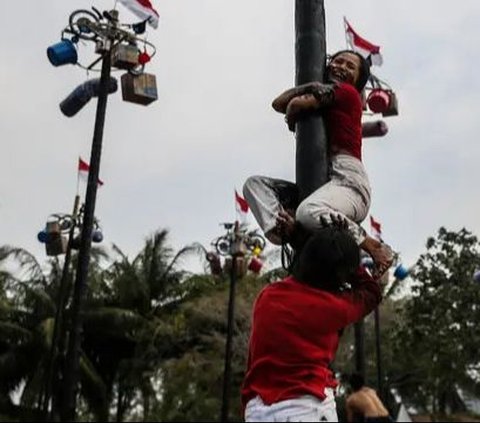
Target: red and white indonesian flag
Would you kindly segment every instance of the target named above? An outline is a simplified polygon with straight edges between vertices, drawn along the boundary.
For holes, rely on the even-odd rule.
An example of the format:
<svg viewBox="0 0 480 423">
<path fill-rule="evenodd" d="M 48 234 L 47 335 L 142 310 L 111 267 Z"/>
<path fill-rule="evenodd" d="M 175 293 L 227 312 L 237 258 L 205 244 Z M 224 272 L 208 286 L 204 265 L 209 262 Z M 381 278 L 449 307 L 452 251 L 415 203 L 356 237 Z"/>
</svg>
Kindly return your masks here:
<svg viewBox="0 0 480 423">
<path fill-rule="evenodd" d="M 370 219 L 371 231 L 372 237 L 376 238 L 376 239 L 381 241 L 382 239 L 381 224 L 377 221 L 371 216 L 370 215 Z"/>
<path fill-rule="evenodd" d="M 88 175 L 90 168 L 90 167 L 88 163 L 84 161 L 79 156 L 78 169 L 78 177 L 86 182 L 88 181 Z M 99 179 L 98 180 L 98 185 L 101 186 L 105 183 Z"/>
<path fill-rule="evenodd" d="M 118 0 L 126 7 L 141 19 L 143 20 L 147 20 L 152 27 L 156 29 L 158 26 L 159 20 L 159 16 L 158 12 L 154 9 L 150 0 Z"/>
<path fill-rule="evenodd" d="M 353 29 L 349 23 L 344 17 L 345 30 L 347 41 L 348 46 L 353 50 L 361 54 L 366 59 L 370 58 L 372 65 L 382 66 L 383 62 L 383 58 L 380 52 L 380 47 L 371 43 L 358 35 Z"/>
<path fill-rule="evenodd" d="M 242 223 L 245 223 L 246 221 L 249 209 L 249 206 L 246 200 L 238 194 L 236 190 L 235 191 L 235 203 L 238 220 Z"/>
</svg>

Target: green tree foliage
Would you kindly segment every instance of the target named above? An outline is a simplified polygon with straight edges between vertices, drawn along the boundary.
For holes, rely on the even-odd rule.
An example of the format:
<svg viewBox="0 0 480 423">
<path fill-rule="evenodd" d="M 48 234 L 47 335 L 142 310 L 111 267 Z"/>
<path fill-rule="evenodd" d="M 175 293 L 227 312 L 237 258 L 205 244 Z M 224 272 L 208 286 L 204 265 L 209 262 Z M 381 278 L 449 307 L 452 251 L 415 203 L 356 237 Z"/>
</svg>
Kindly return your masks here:
<svg viewBox="0 0 480 423">
<path fill-rule="evenodd" d="M 461 410 L 463 405 L 458 396 L 458 387 L 479 393 L 478 374 L 480 363 L 478 352 L 480 337 L 478 326 L 480 319 L 480 284 L 473 279 L 474 272 L 480 268 L 480 246 L 477 238 L 465 229 L 455 232 L 448 231 L 442 227 L 435 238 L 429 238 L 426 245 L 427 251 L 421 255 L 416 265 L 413 277 L 416 282 L 411 286 L 412 296 L 399 307 L 399 317 L 395 331 L 391 333 L 389 339 L 392 344 L 392 357 L 396 364 L 392 370 L 399 382 L 398 387 L 404 398 L 415 405 L 434 413 L 444 413 Z"/>
<path fill-rule="evenodd" d="M 45 388 L 46 372 L 50 357 L 50 348 L 53 332 L 61 270 L 60 262 L 56 259 L 50 260 L 44 269 L 32 254 L 23 249 L 4 245 L 0 250 L 0 265 L 4 268 L 8 260 L 19 268 L 18 275 L 14 275 L 5 270 L 1 272 L 2 293 L 0 303 L 0 410 L 11 419 L 35 420 L 40 418 L 41 398 Z M 21 386 L 20 405 L 14 405 L 11 398 Z M 95 248 L 92 253 L 92 274 L 98 255 Z"/>
<path fill-rule="evenodd" d="M 164 349 L 162 356 L 171 355 L 161 366 L 162 377 L 161 398 L 157 403 L 152 417 L 157 421 L 213 421 L 219 418 L 221 407 L 226 336 L 227 332 L 227 312 L 229 288 L 229 278 L 218 279 L 210 288 L 201 295 L 183 304 L 173 315 L 165 316 L 163 330 L 169 332 L 171 339 L 176 345 L 176 351 Z M 241 421 L 242 413 L 240 402 L 240 390 L 245 371 L 252 306 L 255 298 L 262 287 L 267 283 L 268 277 L 258 278 L 254 276 L 247 276 L 238 282 L 236 293 L 234 334 L 233 345 L 230 409 L 230 420 Z"/>
<path fill-rule="evenodd" d="M 185 247 L 175 254 L 167 244 L 168 232 L 164 230 L 156 232 L 146 240 L 145 246 L 136 257 L 131 260 L 114 245 L 115 259 L 105 271 L 94 286 L 90 286 L 89 302 L 86 306 L 83 348 L 86 356 L 99 376 L 105 387 L 105 407 L 116 406 L 115 418 L 118 422 L 126 419 L 134 407 L 138 406 L 143 410 L 141 419 L 148 420 L 151 404 L 155 396 L 154 382 L 159 364 L 157 346 L 154 341 L 158 338 L 157 333 L 163 322 L 159 318 L 165 308 L 171 308 L 176 304 L 185 300 L 194 289 L 194 283 L 185 283 L 186 274 L 177 267 L 178 261 L 182 256 L 196 250 L 196 247 Z"/>
<path fill-rule="evenodd" d="M 195 248 L 184 248 L 176 254 L 167 246 L 167 231 L 158 231 L 149 238 L 141 252 L 131 261 L 115 247 L 118 259 L 108 262 L 108 256 L 100 250 L 93 248 L 89 268 L 88 289 L 83 311 L 84 325 L 80 366 L 81 398 L 79 402 L 80 419 L 87 420 L 104 421 L 108 419 L 112 405 L 116 406 L 116 419 L 120 421 L 126 416 L 139 396 L 145 416 L 148 416 L 149 402 L 154 393 L 151 383 L 151 376 L 155 373 L 159 363 L 151 360 L 152 352 L 148 347 L 157 328 L 157 316 L 164 308 L 186 299 L 196 289 L 194 281 L 183 285 L 185 273 L 177 270 L 176 265 L 181 256 Z M 0 279 L 2 291 L 0 301 L 0 411 L 13 417 L 20 415 L 25 418 L 28 409 L 34 414 L 41 408 L 41 397 L 44 390 L 56 310 L 62 263 L 56 259 L 50 261 L 44 271 L 34 257 L 23 249 L 3 246 L 0 250 L 0 265 L 8 259 L 13 259 L 20 269 L 21 278 L 16 278 L 2 268 Z M 20 405 L 26 409 L 15 408 L 10 397 L 15 390 L 23 386 Z M 54 395 L 54 403 L 61 407 L 61 385 Z M 74 256 L 72 269 L 76 269 Z M 70 275 L 69 284 L 74 279 Z"/>
<path fill-rule="evenodd" d="M 391 334 L 399 323 L 398 309 L 404 300 L 395 300 L 385 296 L 378 309 L 379 315 L 380 364 L 382 379 L 380 388 L 378 377 L 378 360 L 376 347 L 377 335 L 375 328 L 375 316 L 374 312 L 365 317 L 364 322 L 365 383 L 376 390 L 394 417 L 398 411 L 399 406 L 389 389 L 394 386 L 389 381 L 399 375 L 403 375 L 406 371 L 403 365 L 399 363 L 393 352 L 392 338 Z M 356 372 L 354 324 L 344 330 L 332 368 L 335 372 L 340 383 L 337 393 L 337 410 L 340 422 L 346 420 L 345 401 L 349 391 L 347 376 Z"/>
<path fill-rule="evenodd" d="M 389 369 L 393 360 L 391 352 L 392 350 L 388 333 L 392 331 L 396 324 L 397 319 L 396 310 L 399 302 L 385 297 L 379 307 L 380 329 L 380 336 L 382 363 L 384 370 L 386 365 Z M 364 318 L 364 337 L 366 380 L 370 386 L 377 386 L 377 367 L 376 344 L 376 338 L 374 312 Z M 355 366 L 355 350 L 354 325 L 350 325 L 343 332 L 335 360 L 333 364 L 333 368 L 340 376 L 350 374 L 356 371 Z"/>
<path fill-rule="evenodd" d="M 50 334 L 51 318 L 55 308 L 54 303 L 47 289 L 49 283 L 48 276 L 44 274 L 37 260 L 25 250 L 4 245 L 0 250 L 0 262 L 3 266 L 9 261 L 14 261 L 19 264 L 24 276 L 22 281 L 6 270 L 2 270 L 1 275 L 2 293 L 0 298 L 0 404 L 2 412 L 16 418 L 20 415 L 25 413 L 22 408 L 32 409 L 37 398 L 35 394 L 40 388 L 47 356 L 47 345 Z M 22 382 L 25 386 L 19 407 L 11 402 L 11 395 Z"/>
<path fill-rule="evenodd" d="M 175 252 L 168 246 L 167 231 L 158 231 L 148 238 L 139 254 L 131 259 L 114 246 L 112 255 L 93 248 L 84 313 L 84 327 L 81 357 L 81 396 L 78 402 L 78 416 L 81 421 L 141 421 L 212 421 L 219 417 L 221 407 L 229 284 L 229 276 L 216 277 L 206 274 L 191 275 L 180 269 L 180 257 L 193 252 L 205 252 L 195 244 Z M 478 374 L 480 370 L 477 349 L 480 344 L 480 334 L 476 327 L 479 317 L 480 284 L 473 280 L 473 274 L 480 266 L 480 248 L 477 238 L 466 230 L 452 233 L 441 227 L 437 235 L 427 241 L 426 251 L 417 262 L 408 295 L 396 300 L 386 298 L 380 307 L 382 362 L 386 386 L 396 386 L 406 402 L 430 412 L 458 411 L 462 406 L 457 387 L 479 396 Z M 0 247 L 0 415 L 11 420 L 38 420 L 39 399 L 42 392 L 53 329 L 62 263 L 55 258 L 43 269 L 32 255 L 20 248 Z M 260 277 L 249 275 L 238 281 L 233 346 L 230 415 L 233 420 L 241 420 L 240 391 L 245 369 L 252 305 L 257 294 L 266 284 L 284 275 L 277 270 Z M 375 386 L 377 377 L 373 313 L 365 321 L 365 347 L 368 384 Z M 346 328 L 334 366 L 339 375 L 354 370 L 353 328 Z M 22 271 L 18 274 L 9 272 L 4 264 L 8 260 L 14 260 Z M 20 386 L 24 387 L 18 407 L 12 404 L 11 395 Z"/>
</svg>

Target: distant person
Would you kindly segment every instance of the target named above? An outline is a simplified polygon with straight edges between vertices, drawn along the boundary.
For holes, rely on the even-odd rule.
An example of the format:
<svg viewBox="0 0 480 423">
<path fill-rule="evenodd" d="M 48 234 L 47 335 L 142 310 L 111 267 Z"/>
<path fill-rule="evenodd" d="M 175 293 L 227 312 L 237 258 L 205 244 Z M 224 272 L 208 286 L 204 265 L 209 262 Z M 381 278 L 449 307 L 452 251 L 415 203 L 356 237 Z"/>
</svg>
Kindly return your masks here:
<svg viewBox="0 0 480 423">
<path fill-rule="evenodd" d="M 364 379 L 360 374 L 352 374 L 349 379 L 349 384 L 353 392 L 347 397 L 346 404 L 347 422 L 394 422 L 388 411 L 378 396 L 375 390 L 366 386 Z"/>
<path fill-rule="evenodd" d="M 249 345 L 247 369 L 242 389 L 242 403 L 244 407 L 244 414 L 246 422 L 297 421 L 338 421 L 334 393 L 337 383 L 329 366 L 335 357 L 339 342 L 339 331 L 370 313 L 381 302 L 381 290 L 379 285 L 360 264 L 360 253 L 358 245 L 345 227 L 348 223 L 331 217 L 337 226 L 321 228 L 306 241 L 294 266 L 292 276 L 266 286 L 260 293 L 255 301 Z"/>
<path fill-rule="evenodd" d="M 244 183 L 243 192 L 259 225 L 269 240 L 275 244 L 290 243 L 295 250 L 298 246 L 297 237 L 292 231 L 285 233 L 281 226 L 292 216 L 300 228 L 312 233 L 323 226 L 322 218 L 328 218 L 331 213 L 340 214 L 347 219 L 349 229 L 359 246 L 371 256 L 375 264 L 375 277 L 380 277 L 391 266 L 393 259 L 393 252 L 387 245 L 368 235 L 359 224 L 367 217 L 371 202 L 371 189 L 367 173 L 362 161 L 362 105 L 361 94 L 370 76 L 370 68 L 368 62 L 359 54 L 348 49 L 333 54 L 326 67 L 326 83 L 316 81 L 292 88 L 282 93 L 273 101 L 272 106 L 276 111 L 283 114 L 290 130 L 295 131 L 296 122 L 312 114 L 324 115 L 328 138 L 329 181 L 299 202 L 297 186 L 291 182 L 264 176 L 252 176 Z"/>
</svg>

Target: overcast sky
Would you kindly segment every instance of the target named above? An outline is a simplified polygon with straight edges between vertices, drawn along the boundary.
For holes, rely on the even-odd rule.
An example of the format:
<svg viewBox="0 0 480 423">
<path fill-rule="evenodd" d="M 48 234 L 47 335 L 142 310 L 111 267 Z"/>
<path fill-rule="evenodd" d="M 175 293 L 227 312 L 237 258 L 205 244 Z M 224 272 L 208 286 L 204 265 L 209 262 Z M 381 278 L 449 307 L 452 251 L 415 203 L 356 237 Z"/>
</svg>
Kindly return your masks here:
<svg viewBox="0 0 480 423">
<path fill-rule="evenodd" d="M 148 39 L 157 46 L 157 54 L 146 70 L 156 75 L 160 100 L 146 107 L 122 101 L 120 91 L 109 98 L 100 174 L 105 183 L 98 193 L 96 215 L 102 222 L 106 243 L 114 242 L 128 254 L 135 254 L 154 230 L 168 227 L 174 248 L 197 241 L 206 245 L 222 231 L 218 223 L 235 219 L 233 188 L 240 190 L 245 179 L 252 174 L 263 174 L 294 180 L 295 141 L 280 116 L 270 108 L 271 99 L 294 83 L 294 0 L 152 0 L 161 17 L 158 30 L 149 30 Z M 435 0 L 325 0 L 328 52 L 344 48 L 343 15 L 362 36 L 381 46 L 385 65 L 373 69 L 376 75 L 389 82 L 398 95 L 400 116 L 385 119 L 391 131 L 385 138 L 365 140 L 363 155 L 373 190 L 371 214 L 382 223 L 384 237 L 411 265 L 424 250 L 425 240 L 443 226 L 454 231 L 464 227 L 480 235 L 480 209 L 476 171 L 480 154 L 479 83 L 480 2 L 471 0 L 446 3 Z M 89 161 L 96 103 L 92 101 L 73 118 L 66 118 L 59 112 L 58 103 L 87 78 L 97 77 L 75 66 L 52 67 L 46 57 L 46 47 L 58 41 L 72 10 L 95 6 L 102 10 L 113 8 L 114 0 L 85 1 L 81 0 L 29 0 L 9 3 L 8 11 L 0 15 L 2 63 L 0 67 L 0 130 L 3 146 L 0 186 L 0 243 L 24 247 L 44 260 L 45 251 L 35 238 L 50 213 L 71 211 L 76 185 L 78 155 Z M 121 21 L 134 22 L 136 18 L 119 4 Z M 89 59 L 90 45 L 80 45 L 80 61 Z"/>
</svg>

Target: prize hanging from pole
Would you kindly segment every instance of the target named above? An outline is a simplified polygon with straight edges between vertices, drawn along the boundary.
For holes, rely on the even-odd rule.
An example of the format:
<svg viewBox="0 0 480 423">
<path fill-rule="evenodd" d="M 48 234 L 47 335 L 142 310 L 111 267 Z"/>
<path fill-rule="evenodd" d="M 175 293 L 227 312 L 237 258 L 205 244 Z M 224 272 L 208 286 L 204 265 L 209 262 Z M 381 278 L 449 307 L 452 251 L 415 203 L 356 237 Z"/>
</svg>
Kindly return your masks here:
<svg viewBox="0 0 480 423">
<path fill-rule="evenodd" d="M 154 22 L 158 23 L 158 14 L 152 8 L 151 17 L 132 24 L 123 24 L 118 21 L 118 11 L 114 10 L 101 12 L 93 6 L 91 10 L 76 10 L 70 14 L 68 26 L 62 30 L 60 41 L 47 48 L 47 56 L 51 64 L 56 67 L 61 67 L 69 64 L 78 66 L 90 72 L 101 72 L 99 65 L 104 55 L 111 52 L 112 66 L 112 71 L 127 71 L 121 77 L 122 99 L 127 102 L 143 105 L 147 105 L 159 99 L 155 74 L 145 72 L 145 68 L 156 54 L 156 48 L 152 43 L 141 37 L 146 31 L 147 23 L 155 27 Z M 100 78 L 93 78 L 77 86 L 60 104 L 60 110 L 66 117 L 73 117 L 93 98 L 98 96 L 100 83 Z M 94 53 L 101 56 L 88 65 L 83 65 L 79 57 L 80 49 L 86 41 L 94 44 Z M 118 80 L 111 75 L 107 94 L 114 94 L 118 89 Z"/>
<path fill-rule="evenodd" d="M 72 64 L 92 72 L 100 72 L 100 78 L 87 81 L 76 88 L 61 102 L 60 107 L 63 114 L 70 117 L 77 113 L 94 97 L 98 98 L 91 151 L 85 202 L 78 220 L 55 214 L 47 223 L 45 230 L 40 232 L 38 240 L 45 243 L 48 255 L 68 254 L 71 248 L 78 248 L 78 257 L 69 314 L 68 346 L 66 350 L 64 371 L 61 388 L 62 394 L 60 402 L 51 399 L 52 393 L 50 388 L 46 389 L 42 401 L 46 421 L 56 421 L 59 416 L 62 421 L 75 421 L 77 405 L 84 300 L 86 295 L 91 246 L 93 242 L 102 242 L 103 235 L 94 216 L 103 138 L 107 102 L 108 96 L 117 91 L 119 82 L 110 75 L 112 71 L 128 71 L 122 78 L 122 96 L 127 101 L 145 105 L 157 100 L 156 76 L 145 73 L 145 66 L 155 54 L 156 50 L 153 44 L 141 39 L 139 35 L 145 32 L 147 22 L 155 28 L 158 24 L 158 15 L 151 5 L 150 0 L 122 0 L 122 3 L 132 7 L 140 13 L 145 14 L 142 22 L 133 24 L 124 24 L 119 21 L 119 13 L 116 9 L 102 12 L 94 7 L 89 10 L 77 10 L 70 14 L 68 24 L 61 33 L 61 41 L 47 48 L 47 56 L 51 64 L 56 67 Z M 97 58 L 87 66 L 82 65 L 79 56 L 80 48 L 89 43 L 93 44 Z M 72 238 L 76 230 L 77 222 L 81 222 L 78 237 Z M 67 247 L 65 234 L 67 230 L 72 237 Z M 45 386 L 51 387 L 52 380 L 50 373 Z M 57 348 L 52 340 L 52 352 Z M 62 303 L 67 304 L 66 298 Z"/>
<path fill-rule="evenodd" d="M 381 80 L 372 73 L 365 89 L 366 93 L 366 97 L 365 104 L 372 113 L 377 113 L 382 114 L 383 117 L 396 116 L 399 114 L 397 96 L 393 90 L 386 82 Z"/>
<path fill-rule="evenodd" d="M 147 105 L 158 99 L 157 87 L 156 82 L 156 78 L 154 74 L 146 73 L 144 71 L 146 64 L 150 62 L 152 58 L 152 54 L 148 52 L 148 46 L 150 45 L 145 39 L 142 51 L 135 45 L 136 52 L 131 51 L 130 56 L 132 60 L 125 69 L 128 72 L 121 76 L 122 97 L 124 101 L 143 105 Z M 121 58 L 122 54 L 120 51 L 119 55 Z"/>
<path fill-rule="evenodd" d="M 371 74 L 362 96 L 365 114 L 380 114 L 384 117 L 394 116 L 398 115 L 398 103 L 396 94 L 390 86 L 384 81 L 372 74 Z M 362 56 L 369 62 L 371 66 L 381 66 L 383 63 L 383 59 L 380 46 L 372 43 L 359 35 L 344 16 L 344 25 L 347 48 L 351 49 Z"/>
</svg>

